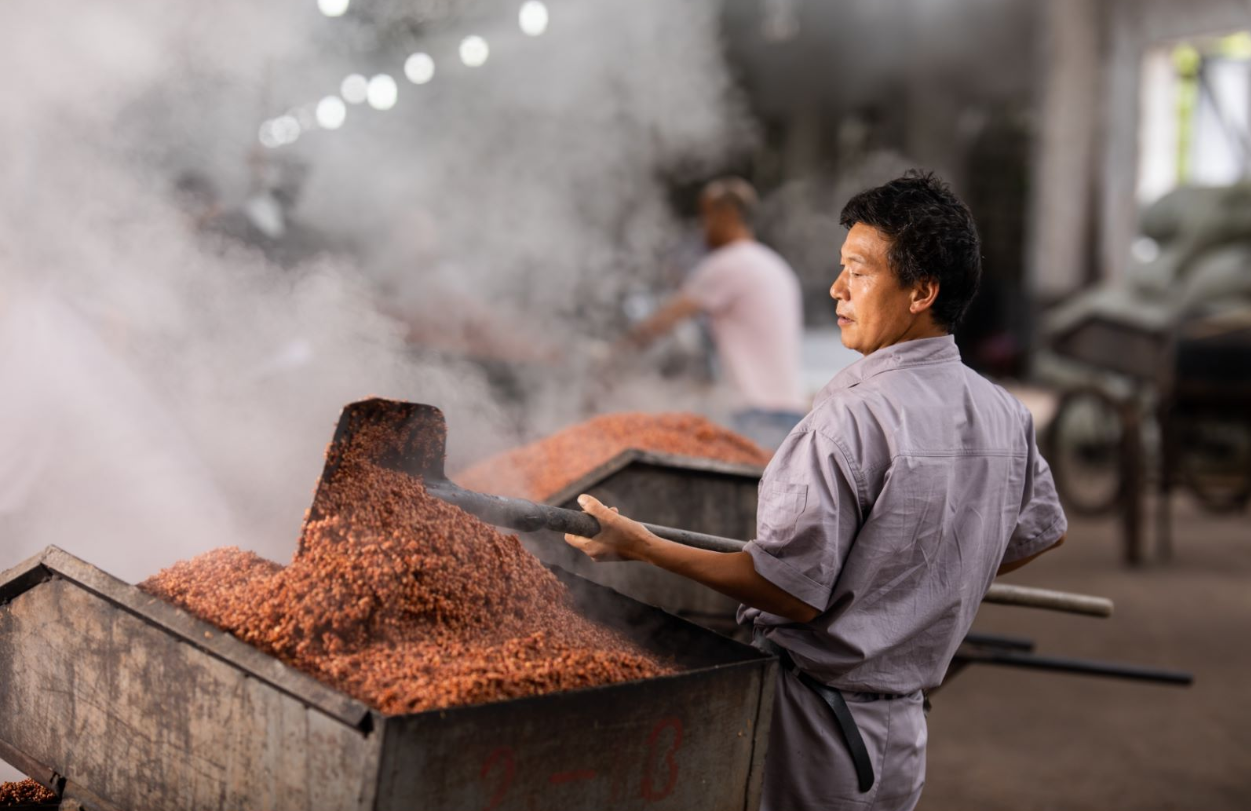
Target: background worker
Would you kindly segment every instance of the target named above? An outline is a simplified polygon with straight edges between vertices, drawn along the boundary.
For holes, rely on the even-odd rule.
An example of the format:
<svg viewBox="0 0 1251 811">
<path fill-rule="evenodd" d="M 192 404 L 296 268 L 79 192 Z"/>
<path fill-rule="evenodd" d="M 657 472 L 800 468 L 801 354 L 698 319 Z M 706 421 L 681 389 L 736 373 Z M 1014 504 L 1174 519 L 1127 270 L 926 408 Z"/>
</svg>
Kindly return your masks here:
<svg viewBox="0 0 1251 811">
<path fill-rule="evenodd" d="M 762 811 L 912 810 L 924 786 L 927 733 L 922 692 L 939 685 L 994 576 L 1016 568 L 1063 542 L 1067 526 L 1047 464 L 1038 453 L 1030 414 L 1019 401 L 962 364 L 952 333 L 976 292 L 981 270 L 979 240 L 969 210 L 933 175 L 911 174 L 853 197 L 840 218 L 850 230 L 842 249 L 842 270 L 832 287 L 844 344 L 865 356 L 836 375 L 817 397 L 813 410 L 783 442 L 762 478 L 755 539 L 741 553 L 723 554 L 688 548 L 653 536 L 639 524 L 584 495 L 578 501 L 601 522 L 602 532 L 593 539 L 566 535 L 566 540 L 596 560 L 642 560 L 693 579 L 741 601 L 739 620 L 753 625 L 756 644 L 782 658 L 764 777 Z"/>
<path fill-rule="evenodd" d="M 793 270 L 776 252 L 756 241 L 750 220 L 758 198 L 750 184 L 740 178 L 723 178 L 707 185 L 700 196 L 700 220 L 709 252 L 674 297 L 630 332 L 623 343 L 641 348 L 673 329 L 675 325 L 702 312 L 708 316 L 718 355 L 738 393 L 734 419 L 735 429 L 772 451 L 807 412 L 800 371 L 802 328 L 801 288 Z"/>
</svg>

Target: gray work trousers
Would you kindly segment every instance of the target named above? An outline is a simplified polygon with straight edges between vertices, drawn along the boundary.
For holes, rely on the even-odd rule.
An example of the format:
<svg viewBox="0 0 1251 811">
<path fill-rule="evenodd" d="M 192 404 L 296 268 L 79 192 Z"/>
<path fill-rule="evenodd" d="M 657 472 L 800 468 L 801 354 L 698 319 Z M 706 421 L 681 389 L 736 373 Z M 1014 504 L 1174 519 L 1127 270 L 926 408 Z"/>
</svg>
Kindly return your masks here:
<svg viewBox="0 0 1251 811">
<path fill-rule="evenodd" d="M 927 728 L 921 691 L 900 698 L 868 700 L 855 692 L 843 692 L 867 748 L 877 778 L 868 792 L 860 793 L 854 764 L 828 706 L 819 695 L 784 668 L 779 670 L 765 767 L 761 811 L 912 811 L 918 803 L 924 783 Z"/>
</svg>

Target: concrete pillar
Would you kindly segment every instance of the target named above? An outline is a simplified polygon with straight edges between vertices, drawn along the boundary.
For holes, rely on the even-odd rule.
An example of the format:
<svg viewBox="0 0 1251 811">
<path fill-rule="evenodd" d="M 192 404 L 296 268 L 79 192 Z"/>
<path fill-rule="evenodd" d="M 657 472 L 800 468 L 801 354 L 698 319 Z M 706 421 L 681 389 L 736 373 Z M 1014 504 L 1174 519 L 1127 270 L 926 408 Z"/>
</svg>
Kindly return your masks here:
<svg viewBox="0 0 1251 811">
<path fill-rule="evenodd" d="M 1100 54 L 1101 3 L 1090 0 L 1048 0 L 1044 14 L 1045 32 L 1042 93 L 1038 131 L 1037 156 L 1034 166 L 1033 222 L 1027 266 L 1027 290 L 1047 300 L 1079 288 L 1087 276 L 1094 219 L 1094 192 L 1097 175 L 1095 158 L 1099 125 L 1100 81 L 1103 75 Z"/>
</svg>

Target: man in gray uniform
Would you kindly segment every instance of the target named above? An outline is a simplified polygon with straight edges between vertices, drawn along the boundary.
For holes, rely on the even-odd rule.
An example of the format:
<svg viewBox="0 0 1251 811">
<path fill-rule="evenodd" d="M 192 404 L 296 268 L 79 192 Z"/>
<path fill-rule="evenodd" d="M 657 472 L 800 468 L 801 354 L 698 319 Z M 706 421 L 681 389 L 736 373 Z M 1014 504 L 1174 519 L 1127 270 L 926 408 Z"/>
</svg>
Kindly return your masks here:
<svg viewBox="0 0 1251 811">
<path fill-rule="evenodd" d="M 1031 416 L 1018 400 L 963 365 L 951 334 L 977 289 L 980 272 L 979 240 L 970 213 L 945 184 L 930 175 L 913 173 L 852 198 L 840 219 L 850 230 L 842 250 L 842 271 L 832 287 L 844 344 L 865 356 L 838 374 L 818 396 L 812 412 L 789 434 L 761 479 L 757 536 L 741 553 L 720 554 L 669 543 L 586 495 L 578 500 L 604 527 L 596 538 L 565 537 L 596 560 L 642 560 L 686 576 L 742 601 L 740 621 L 753 623 L 758 645 L 779 654 L 784 663 L 777 687 L 761 807 L 767 811 L 913 809 L 924 785 L 926 739 L 922 691 L 939 685 L 992 580 L 1062 543 L 1067 526 L 1048 467 L 1037 450 Z"/>
</svg>

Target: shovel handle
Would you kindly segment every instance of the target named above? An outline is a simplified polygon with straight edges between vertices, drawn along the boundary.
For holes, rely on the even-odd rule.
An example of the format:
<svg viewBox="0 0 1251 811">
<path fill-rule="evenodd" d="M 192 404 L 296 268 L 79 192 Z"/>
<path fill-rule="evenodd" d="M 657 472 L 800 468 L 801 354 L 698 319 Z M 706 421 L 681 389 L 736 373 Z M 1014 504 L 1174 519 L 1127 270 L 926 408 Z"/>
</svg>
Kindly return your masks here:
<svg viewBox="0 0 1251 811">
<path fill-rule="evenodd" d="M 712 551 L 729 553 L 743 551 L 746 544 L 742 541 L 678 529 L 643 523 L 644 527 L 654 534 L 662 538 L 688 546 Z"/>
<path fill-rule="evenodd" d="M 525 500 L 484 494 L 466 490 L 449 482 L 427 483 L 427 489 L 431 494 L 466 511 L 491 524 L 525 532 L 544 530 L 590 537 L 597 535 L 601 528 L 596 518 L 584 512 L 541 504 Z M 692 547 L 721 552 L 740 552 L 746 544 L 741 541 L 679 529 L 649 524 L 642 525 L 657 536 Z"/>
</svg>

